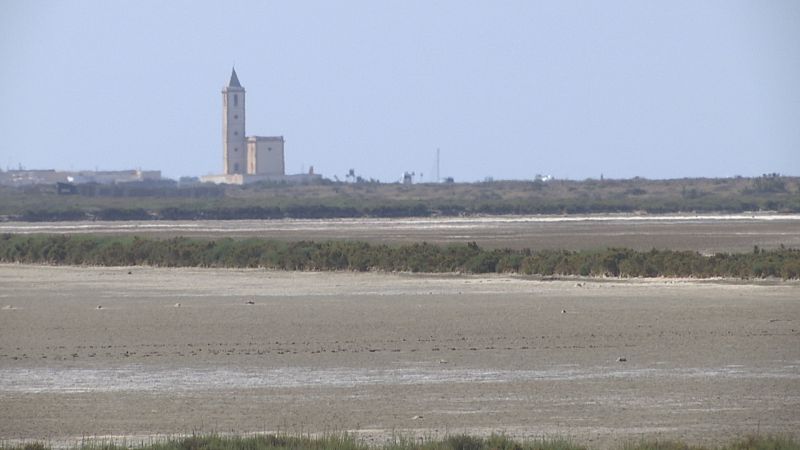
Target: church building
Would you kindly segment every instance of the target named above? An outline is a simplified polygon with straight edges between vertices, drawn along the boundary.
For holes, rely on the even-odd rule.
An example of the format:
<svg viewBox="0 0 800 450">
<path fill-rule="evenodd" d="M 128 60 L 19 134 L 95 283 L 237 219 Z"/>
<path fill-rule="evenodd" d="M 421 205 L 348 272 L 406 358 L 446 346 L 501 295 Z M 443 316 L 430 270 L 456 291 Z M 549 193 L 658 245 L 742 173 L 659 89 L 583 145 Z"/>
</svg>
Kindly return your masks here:
<svg viewBox="0 0 800 450">
<path fill-rule="evenodd" d="M 246 117 L 245 100 L 245 90 L 242 86 L 234 68 L 229 83 L 222 91 L 223 99 L 223 154 L 224 174 L 275 175 L 281 176 L 285 174 L 284 161 L 284 140 L 282 136 L 254 136 L 246 137 L 245 130 Z"/>
<path fill-rule="evenodd" d="M 261 181 L 278 181 L 297 182 L 310 181 L 321 177 L 312 173 L 305 175 L 285 175 L 284 150 L 284 136 L 246 136 L 246 111 L 245 90 L 239 80 L 234 68 L 228 85 L 222 89 L 223 105 L 222 129 L 223 139 L 223 174 L 200 177 L 203 182 L 234 184 L 242 184 Z"/>
</svg>

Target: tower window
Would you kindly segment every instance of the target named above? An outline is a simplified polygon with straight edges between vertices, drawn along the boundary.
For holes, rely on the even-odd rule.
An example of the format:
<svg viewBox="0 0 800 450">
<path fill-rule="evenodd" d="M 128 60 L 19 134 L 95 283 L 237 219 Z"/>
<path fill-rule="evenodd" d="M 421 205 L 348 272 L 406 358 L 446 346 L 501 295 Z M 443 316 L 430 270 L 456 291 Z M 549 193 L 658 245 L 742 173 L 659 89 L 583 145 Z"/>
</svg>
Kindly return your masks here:
<svg viewBox="0 0 800 450">
<path fill-rule="evenodd" d="M 234 171 L 237 172 L 239 171 L 239 165 L 240 164 L 236 163 L 234 165 Z"/>
<path fill-rule="evenodd" d="M 237 135 L 238 137 L 238 131 L 234 131 L 234 135 Z"/>
<path fill-rule="evenodd" d="M 234 152 L 238 152 L 238 148 L 234 148 Z"/>
<path fill-rule="evenodd" d="M 234 94 L 234 106 L 238 106 L 238 95 L 236 94 Z"/>
<path fill-rule="evenodd" d="M 234 119 L 238 119 L 238 115 L 234 115 Z"/>
</svg>

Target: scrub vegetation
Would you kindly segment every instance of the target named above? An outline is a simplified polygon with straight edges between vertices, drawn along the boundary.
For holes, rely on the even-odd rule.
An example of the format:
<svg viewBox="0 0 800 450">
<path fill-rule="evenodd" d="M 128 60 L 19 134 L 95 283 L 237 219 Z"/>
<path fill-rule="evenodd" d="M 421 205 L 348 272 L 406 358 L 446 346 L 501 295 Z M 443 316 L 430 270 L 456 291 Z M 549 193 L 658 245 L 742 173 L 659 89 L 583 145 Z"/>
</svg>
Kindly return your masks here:
<svg viewBox="0 0 800 450">
<path fill-rule="evenodd" d="M 477 183 L 453 183 L 405 185 L 374 182 L 343 183 L 324 180 L 316 184 L 296 185 L 265 183 L 243 186 L 220 186 L 201 184 L 179 186 L 169 182 L 108 185 L 78 185 L 76 195 L 57 195 L 55 186 L 35 186 L 20 188 L 0 188 L 0 219 L 24 221 L 253 219 L 453 216 L 468 215 L 630 213 L 676 213 L 717 212 L 734 213 L 754 211 L 800 212 L 800 178 L 769 174 L 755 178 L 649 180 L 638 178 L 623 180 L 603 180 L 497 181 Z"/>
<path fill-rule="evenodd" d="M 509 438 L 503 435 L 493 435 L 485 438 L 466 435 L 456 435 L 437 440 L 433 439 L 416 440 L 399 437 L 385 444 L 371 446 L 348 434 L 313 437 L 274 435 L 266 435 L 251 437 L 195 436 L 178 439 L 173 439 L 160 443 L 141 444 L 131 446 L 106 443 L 91 443 L 76 447 L 75 450 L 127 450 L 133 448 L 144 450 L 400 450 L 590 450 L 590 447 L 572 443 L 565 439 L 544 439 L 520 441 Z M 622 450 L 800 450 L 800 444 L 795 439 L 787 437 L 759 436 L 744 438 L 725 445 L 715 446 L 690 445 L 679 441 L 644 441 L 633 443 L 621 444 L 618 448 Z M 16 446 L 0 446 L 4 450 L 51 450 L 48 446 L 38 443 Z"/>
<path fill-rule="evenodd" d="M 446 273 L 511 273 L 550 276 L 673 277 L 800 278 L 800 249 L 784 248 L 766 250 L 755 247 L 751 253 L 719 253 L 707 256 L 694 251 L 659 250 L 639 251 L 623 248 L 574 251 L 561 250 L 499 249 L 483 249 L 475 243 L 447 245 L 443 246 L 424 243 L 401 245 L 376 245 L 355 241 L 302 241 L 290 242 L 252 238 L 237 240 L 229 238 L 215 239 L 118 237 L 85 235 L 25 235 L 3 234 L 0 238 L 0 262 L 67 265 L 193 267 L 238 268 L 259 268 L 308 271 L 363 271 Z"/>
</svg>

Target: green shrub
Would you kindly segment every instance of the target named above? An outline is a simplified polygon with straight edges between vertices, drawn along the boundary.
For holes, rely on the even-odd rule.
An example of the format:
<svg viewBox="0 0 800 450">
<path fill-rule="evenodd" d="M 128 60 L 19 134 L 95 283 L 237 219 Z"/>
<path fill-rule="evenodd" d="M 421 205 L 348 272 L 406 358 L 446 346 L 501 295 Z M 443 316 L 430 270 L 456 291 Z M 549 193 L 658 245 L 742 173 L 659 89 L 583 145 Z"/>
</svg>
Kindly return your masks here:
<svg viewBox="0 0 800 450">
<path fill-rule="evenodd" d="M 115 266 L 146 265 L 169 267 L 220 267 L 295 270 L 400 271 L 438 273 L 451 272 L 482 273 L 519 273 L 544 276 L 561 275 L 630 277 L 725 277 L 748 278 L 780 277 L 784 279 L 800 279 L 800 249 L 783 248 L 768 251 L 760 249 L 751 253 L 717 254 L 708 257 L 692 251 L 653 250 L 645 252 L 622 248 L 589 251 L 482 249 L 475 243 L 441 246 L 425 243 L 391 246 L 349 241 L 310 241 L 284 242 L 252 238 L 240 240 L 228 238 L 215 240 L 178 237 L 163 240 L 138 237 L 115 237 L 84 235 L 20 235 L 4 234 L 0 240 L 0 262 Z"/>
</svg>

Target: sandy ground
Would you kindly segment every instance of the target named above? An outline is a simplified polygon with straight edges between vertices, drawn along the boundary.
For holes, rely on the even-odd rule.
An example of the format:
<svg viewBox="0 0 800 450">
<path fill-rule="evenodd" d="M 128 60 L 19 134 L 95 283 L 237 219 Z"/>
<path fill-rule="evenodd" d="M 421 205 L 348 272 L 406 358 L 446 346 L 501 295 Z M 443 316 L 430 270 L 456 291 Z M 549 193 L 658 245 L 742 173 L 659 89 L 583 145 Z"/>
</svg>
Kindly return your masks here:
<svg viewBox="0 0 800 450">
<path fill-rule="evenodd" d="M 167 237 L 180 236 L 203 237 L 254 237 L 289 240 L 355 239 L 383 243 L 402 243 L 426 241 L 431 243 L 476 242 L 482 246 L 494 248 L 569 249 L 575 250 L 608 247 L 628 247 L 641 250 L 658 249 L 696 250 L 706 253 L 752 251 L 754 245 L 767 249 L 781 246 L 800 247 L 800 215 L 754 214 L 733 215 L 667 215 L 517 216 L 392 219 L 192 221 L 24 223 L 14 222 L 0 223 L 0 233 L 96 233 Z"/>
<path fill-rule="evenodd" d="M 508 277 L 266 272 L 257 270 L 50 267 L 1 265 L 0 282 L 0 440 L 45 439 L 59 445 L 90 437 L 123 436 L 129 441 L 191 432 L 321 432 L 353 430 L 378 443 L 395 433 L 427 437 L 460 432 L 480 433 L 503 432 L 516 437 L 567 436 L 598 447 L 641 438 L 677 438 L 697 442 L 717 442 L 754 432 L 800 433 L 800 283 L 666 280 L 543 280 Z"/>
</svg>

